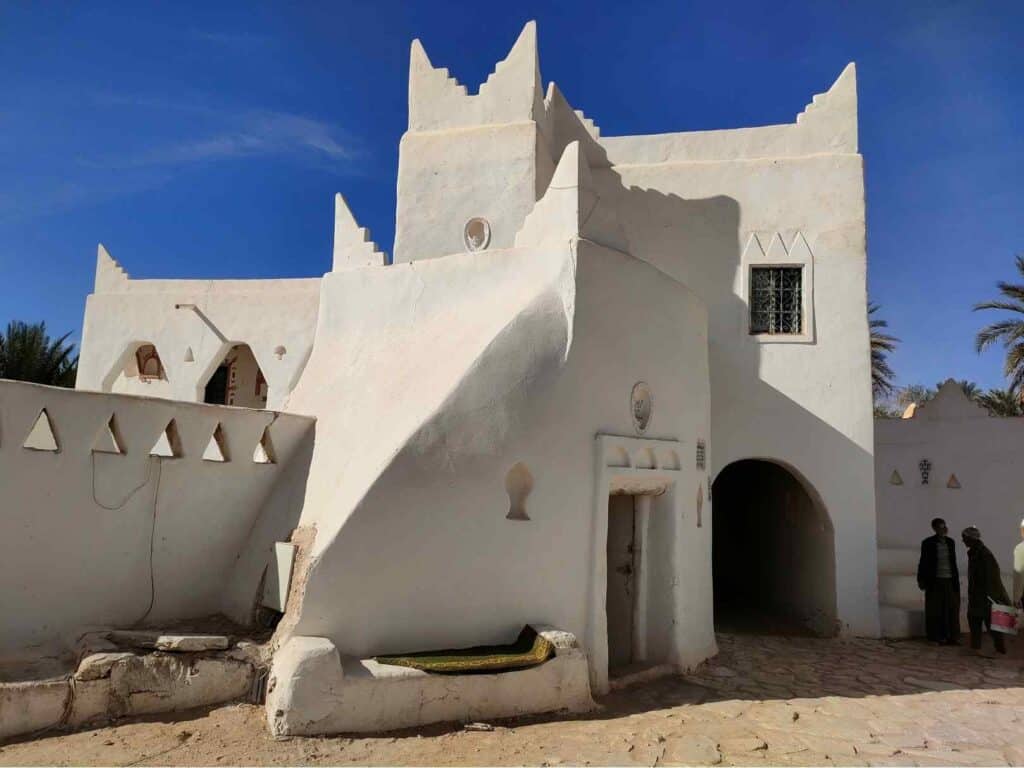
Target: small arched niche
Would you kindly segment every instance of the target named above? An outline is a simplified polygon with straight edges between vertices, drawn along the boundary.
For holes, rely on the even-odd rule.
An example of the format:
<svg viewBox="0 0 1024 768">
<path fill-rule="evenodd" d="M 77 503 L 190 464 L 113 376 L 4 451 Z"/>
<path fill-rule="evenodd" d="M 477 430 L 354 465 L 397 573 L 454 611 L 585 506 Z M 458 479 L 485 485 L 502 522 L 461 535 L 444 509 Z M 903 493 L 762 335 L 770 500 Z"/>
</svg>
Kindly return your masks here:
<svg viewBox="0 0 1024 768">
<path fill-rule="evenodd" d="M 136 366 L 140 380 L 146 381 L 153 380 L 166 380 L 166 377 L 163 364 L 161 359 L 154 344 L 143 344 L 138 347 L 135 352 L 135 356 Z"/>
<path fill-rule="evenodd" d="M 167 371 L 161 355 L 155 343 L 148 341 L 131 343 L 125 350 L 115 368 L 104 380 L 103 391 L 136 393 L 161 396 L 170 394 Z"/>
<path fill-rule="evenodd" d="M 505 486 L 509 499 L 509 509 L 505 519 L 524 521 L 530 520 L 526 507 L 527 498 L 533 489 L 534 481 L 532 474 L 524 463 L 518 462 L 512 466 L 506 475 Z"/>
</svg>

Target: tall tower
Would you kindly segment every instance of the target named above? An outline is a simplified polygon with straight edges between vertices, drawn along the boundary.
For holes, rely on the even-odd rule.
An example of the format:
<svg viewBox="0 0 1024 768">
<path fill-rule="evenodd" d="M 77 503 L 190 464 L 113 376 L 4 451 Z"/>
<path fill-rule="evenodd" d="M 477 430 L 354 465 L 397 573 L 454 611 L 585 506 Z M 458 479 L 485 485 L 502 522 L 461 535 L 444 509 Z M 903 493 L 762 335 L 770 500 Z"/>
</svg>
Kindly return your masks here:
<svg viewBox="0 0 1024 768">
<path fill-rule="evenodd" d="M 546 187 L 554 168 L 545 139 L 546 114 L 540 75 L 535 21 L 527 22 L 509 53 L 474 95 L 450 76 L 447 69 L 433 67 L 419 39 L 412 42 L 409 77 L 409 124 L 400 144 L 394 263 L 446 255 L 464 250 L 466 225 L 472 219 L 483 219 L 487 224 L 489 248 L 512 247 L 516 232 Z"/>
</svg>

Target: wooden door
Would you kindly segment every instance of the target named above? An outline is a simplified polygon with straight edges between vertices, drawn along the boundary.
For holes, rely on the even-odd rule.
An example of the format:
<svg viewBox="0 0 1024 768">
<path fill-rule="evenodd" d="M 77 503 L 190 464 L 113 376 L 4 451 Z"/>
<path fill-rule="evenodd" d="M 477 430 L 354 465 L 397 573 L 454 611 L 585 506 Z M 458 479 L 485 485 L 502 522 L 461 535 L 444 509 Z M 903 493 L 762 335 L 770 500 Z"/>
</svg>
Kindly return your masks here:
<svg viewBox="0 0 1024 768">
<path fill-rule="evenodd" d="M 636 577 L 634 555 L 634 539 L 635 521 L 634 496 L 614 495 L 609 497 L 607 549 L 607 594 L 606 599 L 609 667 L 627 666 L 633 659 L 633 627 Z"/>
</svg>

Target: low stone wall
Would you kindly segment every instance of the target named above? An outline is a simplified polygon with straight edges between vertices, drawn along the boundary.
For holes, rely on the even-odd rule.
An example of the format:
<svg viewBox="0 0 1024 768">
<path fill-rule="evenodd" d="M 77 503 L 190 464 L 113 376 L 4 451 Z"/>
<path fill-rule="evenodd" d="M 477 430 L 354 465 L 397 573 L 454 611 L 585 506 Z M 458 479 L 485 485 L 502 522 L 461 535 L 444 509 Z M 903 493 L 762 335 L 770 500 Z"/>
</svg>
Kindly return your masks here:
<svg viewBox="0 0 1024 768">
<path fill-rule="evenodd" d="M 299 517 L 306 471 L 287 471 L 294 462 L 307 461 L 314 420 L 296 415 L 64 389 L 0 380 L 0 616 L 0 663 L 29 655 L 66 654 L 81 633 L 96 627 L 123 627 L 200 617 L 224 611 L 227 605 L 253 605 L 273 541 L 287 535 Z"/>
<path fill-rule="evenodd" d="M 190 646 L 200 648 L 192 652 L 145 651 L 136 647 L 118 645 L 102 638 L 87 638 L 81 649 L 82 658 L 73 674 L 47 679 L 0 683 L 0 741 L 49 729 L 78 727 L 122 717 L 174 712 L 249 698 L 255 693 L 254 683 L 262 661 L 257 646 L 244 642 L 227 649 L 227 638 L 221 638 L 223 650 L 212 650 L 201 643 Z"/>
</svg>

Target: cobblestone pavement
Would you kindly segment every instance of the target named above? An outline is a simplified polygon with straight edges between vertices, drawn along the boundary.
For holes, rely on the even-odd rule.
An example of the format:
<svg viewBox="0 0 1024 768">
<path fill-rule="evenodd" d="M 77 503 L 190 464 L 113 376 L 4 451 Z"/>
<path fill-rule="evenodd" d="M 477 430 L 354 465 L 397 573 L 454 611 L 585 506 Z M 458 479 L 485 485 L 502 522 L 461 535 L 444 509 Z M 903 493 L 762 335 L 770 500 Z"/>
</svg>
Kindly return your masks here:
<svg viewBox="0 0 1024 768">
<path fill-rule="evenodd" d="M 577 718 L 555 717 L 526 718 L 493 724 L 493 730 L 471 731 L 455 726 L 439 726 L 369 738 L 300 738 L 276 742 L 268 736 L 261 708 L 241 704 L 182 716 L 176 721 L 136 721 L 73 734 L 55 735 L 0 747 L 0 765 L 32 764 L 187 765 L 359 764 L 396 765 L 667 765 L 1024 765 L 1024 647 L 1012 649 L 1010 657 L 994 659 L 965 655 L 960 649 L 928 646 L 924 643 L 719 635 L 720 655 L 693 673 L 634 686 L 601 699 L 601 711 Z"/>
</svg>

